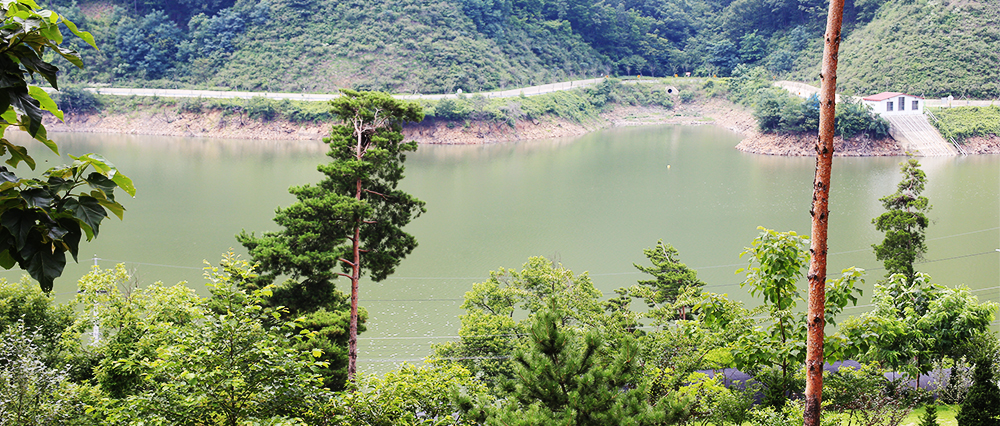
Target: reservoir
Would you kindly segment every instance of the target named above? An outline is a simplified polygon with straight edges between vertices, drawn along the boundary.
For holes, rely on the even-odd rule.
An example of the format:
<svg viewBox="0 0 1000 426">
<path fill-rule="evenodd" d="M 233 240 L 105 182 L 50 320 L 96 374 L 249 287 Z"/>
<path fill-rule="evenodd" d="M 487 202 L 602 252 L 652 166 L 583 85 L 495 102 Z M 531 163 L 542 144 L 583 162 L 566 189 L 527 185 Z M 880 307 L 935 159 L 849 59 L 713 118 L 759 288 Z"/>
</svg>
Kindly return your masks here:
<svg viewBox="0 0 1000 426">
<path fill-rule="evenodd" d="M 368 332 L 361 334 L 359 368 L 381 372 L 402 360 L 417 360 L 431 353 L 430 345 L 457 336 L 463 293 L 499 267 L 518 268 L 531 256 L 546 256 L 578 274 L 586 271 L 605 296 L 642 278 L 632 263 L 648 264 L 641 251 L 661 239 L 679 249 L 681 261 L 696 270 L 710 292 L 725 293 L 738 300 L 750 299 L 734 270 L 747 265 L 738 255 L 758 233 L 757 226 L 809 234 L 814 159 L 746 154 L 734 149 L 741 136 L 715 126 L 653 126 L 609 129 L 574 138 L 490 145 L 422 146 L 408 157 L 402 188 L 426 202 L 428 211 L 407 227 L 420 244 L 389 279 L 379 283 L 361 280 L 361 304 L 369 311 Z M 291 204 L 288 186 L 319 182 L 316 165 L 328 159 L 320 142 L 221 140 L 125 135 L 52 134 L 64 157 L 44 153 L 41 144 L 21 139 L 39 163 L 36 175 L 51 165 L 71 161 L 65 154 L 101 153 L 134 180 L 138 192 L 135 199 L 123 199 L 126 220 L 106 219 L 95 242 L 81 243 L 79 264 L 70 264 L 53 289 L 61 301 L 75 294 L 75 281 L 95 263 L 107 269 L 123 261 L 139 283 L 185 281 L 207 296 L 201 275 L 205 260 L 216 263 L 228 248 L 245 254 L 233 237 L 239 232 L 277 230 L 272 221 L 275 207 Z M 929 179 L 924 193 L 931 202 L 926 261 L 916 267 L 942 285 L 968 285 L 981 300 L 1000 301 L 1000 155 L 919 159 Z M 894 192 L 902 157 L 835 158 L 831 198 L 829 273 L 854 265 L 869 270 L 862 305 L 868 303 L 872 284 L 884 274 L 870 247 L 883 239 L 870 223 L 883 210 L 878 198 Z M 7 279 L 19 279 L 21 271 L 3 271 Z M 868 307 L 847 308 L 845 314 L 858 314 Z M 338 288 L 345 291 L 350 283 L 343 279 Z M 31 175 L 22 164 L 19 175 Z"/>
</svg>

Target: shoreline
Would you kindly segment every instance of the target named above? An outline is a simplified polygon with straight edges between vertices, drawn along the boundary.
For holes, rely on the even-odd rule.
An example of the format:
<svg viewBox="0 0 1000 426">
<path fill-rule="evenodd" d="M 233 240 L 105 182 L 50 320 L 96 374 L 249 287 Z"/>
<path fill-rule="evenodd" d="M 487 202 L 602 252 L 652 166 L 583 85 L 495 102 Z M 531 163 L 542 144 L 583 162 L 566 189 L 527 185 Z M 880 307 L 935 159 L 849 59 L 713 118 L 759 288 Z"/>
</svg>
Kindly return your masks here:
<svg viewBox="0 0 1000 426">
<path fill-rule="evenodd" d="M 432 119 L 403 127 L 404 138 L 423 144 L 485 144 L 577 136 L 606 128 L 669 124 L 682 125 L 718 125 L 745 136 L 755 128 L 755 121 L 751 114 L 725 101 L 712 99 L 706 102 L 679 105 L 672 110 L 661 107 L 620 106 L 584 123 L 549 117 L 519 121 L 512 126 L 505 123 L 474 121 L 459 123 Z M 78 114 L 66 113 L 64 122 L 47 116 L 44 123 L 49 132 L 95 133 L 261 140 L 320 140 L 327 135 L 330 123 L 296 123 L 281 119 L 257 120 L 240 115 L 226 115 L 219 111 L 201 113 L 179 112 L 168 109 L 152 110 L 143 109 L 121 114 L 93 113 Z"/>
<path fill-rule="evenodd" d="M 460 123 L 432 120 L 403 127 L 404 138 L 423 144 L 446 145 L 476 145 L 578 136 L 605 128 L 671 124 L 676 125 L 716 125 L 744 136 L 734 148 L 751 154 L 781 156 L 815 156 L 815 134 L 781 134 L 761 133 L 751 112 L 725 100 L 710 98 L 690 103 L 678 103 L 675 108 L 632 106 L 618 106 L 594 119 L 583 123 L 549 117 L 532 120 L 520 120 L 512 126 L 505 123 L 474 121 Z M 97 133 L 260 140 L 318 141 L 327 135 L 330 123 L 295 123 L 282 119 L 268 120 L 249 119 L 244 115 L 226 115 L 219 111 L 200 113 L 178 112 L 168 109 L 138 110 L 123 114 L 66 114 L 65 123 L 48 116 L 44 124 L 49 132 Z M 892 138 L 876 140 L 863 137 L 846 140 L 835 137 L 835 156 L 905 156 L 905 150 Z M 1000 154 L 1000 136 L 970 138 L 962 145 L 967 154 Z"/>
</svg>

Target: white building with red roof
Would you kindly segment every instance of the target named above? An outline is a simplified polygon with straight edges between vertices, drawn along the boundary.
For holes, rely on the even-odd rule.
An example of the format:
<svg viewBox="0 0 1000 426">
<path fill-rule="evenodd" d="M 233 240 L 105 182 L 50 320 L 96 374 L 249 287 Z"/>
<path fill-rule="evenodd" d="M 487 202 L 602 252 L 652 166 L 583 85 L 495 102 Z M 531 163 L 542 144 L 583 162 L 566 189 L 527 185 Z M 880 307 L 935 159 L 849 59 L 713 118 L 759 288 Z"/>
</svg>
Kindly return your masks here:
<svg viewBox="0 0 1000 426">
<path fill-rule="evenodd" d="M 925 101 L 922 97 L 895 92 L 883 92 L 878 94 L 862 98 L 863 104 L 871 106 L 874 112 L 882 116 L 891 115 L 896 115 L 923 114 L 923 110 Z"/>
</svg>

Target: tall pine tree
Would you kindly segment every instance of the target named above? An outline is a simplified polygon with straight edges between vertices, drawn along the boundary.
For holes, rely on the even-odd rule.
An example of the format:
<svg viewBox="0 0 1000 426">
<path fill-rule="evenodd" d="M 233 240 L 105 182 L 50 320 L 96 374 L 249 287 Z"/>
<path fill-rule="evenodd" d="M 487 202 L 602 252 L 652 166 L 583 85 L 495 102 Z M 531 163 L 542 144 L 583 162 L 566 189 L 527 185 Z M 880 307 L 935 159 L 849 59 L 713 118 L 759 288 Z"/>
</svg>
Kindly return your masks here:
<svg viewBox="0 0 1000 426">
<path fill-rule="evenodd" d="M 882 243 L 873 245 L 876 258 L 884 263 L 887 277 L 897 273 L 904 274 L 910 282 L 917 275 L 913 264 L 927 252 L 925 241 L 925 231 L 930 222 L 926 215 L 931 207 L 927 198 L 921 195 L 926 183 L 926 174 L 919 168 L 920 164 L 914 158 L 900 164 L 903 177 L 897 186 L 897 192 L 879 199 L 887 211 L 872 220 L 877 230 L 886 233 Z"/>
<path fill-rule="evenodd" d="M 281 275 L 291 276 L 275 293 L 274 300 L 296 312 L 334 311 L 343 308 L 345 297 L 333 287 L 333 279 L 340 275 L 351 280 L 347 341 L 347 378 L 352 381 L 356 371 L 357 337 L 361 315 L 358 304 L 360 277 L 366 272 L 373 281 L 381 281 L 394 272 L 395 268 L 417 245 L 416 239 L 401 228 L 424 211 L 424 202 L 396 188 L 404 173 L 405 153 L 416 149 L 416 142 L 403 142 L 402 127 L 404 123 L 422 121 L 423 115 L 419 104 L 396 100 L 386 93 L 343 90 L 343 95 L 331 102 L 333 112 L 343 123 L 334 127 L 328 139 L 331 162 L 317 167 L 326 176 L 318 184 L 290 188 L 298 201 L 286 209 L 278 209 L 274 221 L 283 227 L 282 231 L 265 233 L 260 237 L 241 233 L 237 238 L 260 264 L 263 279 L 272 280 Z M 324 324 L 337 321 L 339 316 L 324 315 Z"/>
</svg>

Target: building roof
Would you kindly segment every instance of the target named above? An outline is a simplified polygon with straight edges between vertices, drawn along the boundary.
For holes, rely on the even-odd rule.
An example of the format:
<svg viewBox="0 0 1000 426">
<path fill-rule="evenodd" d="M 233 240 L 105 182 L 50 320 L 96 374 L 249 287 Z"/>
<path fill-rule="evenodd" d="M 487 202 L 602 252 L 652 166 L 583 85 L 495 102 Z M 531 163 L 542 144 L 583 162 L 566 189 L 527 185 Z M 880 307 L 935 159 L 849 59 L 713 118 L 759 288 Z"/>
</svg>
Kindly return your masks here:
<svg viewBox="0 0 1000 426">
<path fill-rule="evenodd" d="M 862 98 L 866 101 L 874 101 L 876 102 L 886 100 L 894 97 L 901 96 L 913 97 L 914 98 L 923 99 L 922 97 L 896 92 L 884 92 L 877 94 Z"/>
</svg>

